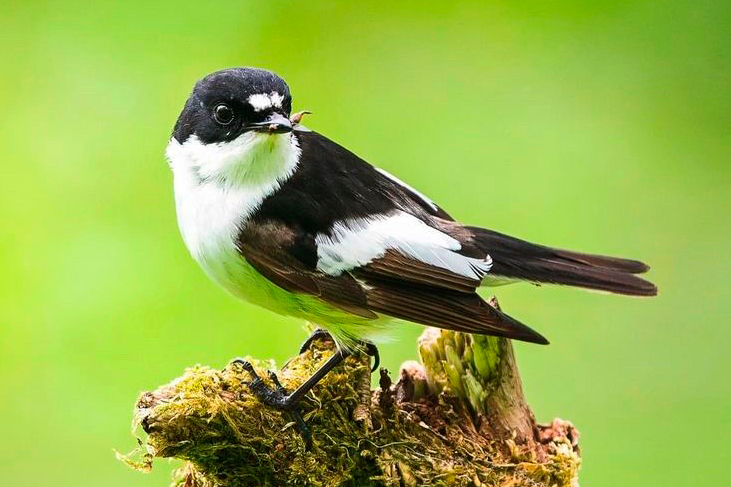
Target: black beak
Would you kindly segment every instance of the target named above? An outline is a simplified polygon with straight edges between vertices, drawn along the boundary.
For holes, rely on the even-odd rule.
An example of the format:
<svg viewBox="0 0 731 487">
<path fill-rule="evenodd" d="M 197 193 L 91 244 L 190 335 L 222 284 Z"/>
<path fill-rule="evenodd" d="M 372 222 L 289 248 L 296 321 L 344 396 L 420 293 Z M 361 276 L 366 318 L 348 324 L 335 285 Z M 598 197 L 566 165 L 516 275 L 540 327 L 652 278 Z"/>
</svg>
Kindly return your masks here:
<svg viewBox="0 0 731 487">
<path fill-rule="evenodd" d="M 289 119 L 278 113 L 273 113 L 262 122 L 246 124 L 244 131 L 254 131 L 275 134 L 287 133 L 292 131 L 292 125 Z"/>
</svg>

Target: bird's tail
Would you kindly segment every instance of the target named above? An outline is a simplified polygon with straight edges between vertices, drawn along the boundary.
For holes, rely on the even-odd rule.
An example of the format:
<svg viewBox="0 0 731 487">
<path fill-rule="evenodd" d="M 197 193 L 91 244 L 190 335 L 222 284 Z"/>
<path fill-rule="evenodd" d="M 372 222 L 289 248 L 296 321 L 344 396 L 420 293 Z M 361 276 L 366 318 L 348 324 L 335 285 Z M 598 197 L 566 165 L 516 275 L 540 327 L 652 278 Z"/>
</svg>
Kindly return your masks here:
<svg viewBox="0 0 731 487">
<path fill-rule="evenodd" d="M 470 227 L 477 245 L 493 258 L 493 267 L 488 275 L 496 276 L 509 280 L 522 280 L 538 283 L 548 283 L 574 286 L 620 294 L 636 296 L 655 296 L 658 290 L 654 284 L 635 275 L 646 272 L 650 268 L 645 264 L 635 260 L 580 253 L 535 244 L 489 230 L 475 227 Z M 485 283 L 490 285 L 490 280 L 486 278 Z"/>
</svg>

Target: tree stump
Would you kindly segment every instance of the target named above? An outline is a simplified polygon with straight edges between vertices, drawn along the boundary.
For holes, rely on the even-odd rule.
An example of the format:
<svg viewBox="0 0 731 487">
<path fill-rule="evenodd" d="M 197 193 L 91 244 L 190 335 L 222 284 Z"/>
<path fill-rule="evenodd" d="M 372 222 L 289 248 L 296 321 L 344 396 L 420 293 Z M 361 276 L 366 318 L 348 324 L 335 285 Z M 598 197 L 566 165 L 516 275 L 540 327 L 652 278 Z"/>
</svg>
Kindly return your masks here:
<svg viewBox="0 0 731 487">
<path fill-rule="evenodd" d="M 557 419 L 547 425 L 537 424 L 524 396 L 510 340 L 427 328 L 418 341 L 421 363 L 410 361 L 403 364 L 395 384 L 382 368 L 379 389 L 371 390 L 369 357 L 350 357 L 317 385 L 300 407 L 312 430 L 313 446 L 309 451 L 287 414 L 262 405 L 247 389 L 248 375 L 237 364 L 218 370 L 203 366 L 190 367 L 182 376 L 152 392 L 143 393 L 137 402 L 133 430 L 141 426 L 147 435 L 136 451 L 121 458 L 139 469 L 150 469 L 154 457 L 179 458 L 185 462 L 174 474 L 173 485 L 182 487 L 317 486 L 329 487 L 496 486 L 576 486 L 580 461 L 577 431 L 569 422 Z M 319 340 L 304 353 L 290 360 L 278 373 L 281 383 L 291 391 L 334 352 L 334 343 Z M 274 364 L 251 360 L 263 378 Z"/>
</svg>

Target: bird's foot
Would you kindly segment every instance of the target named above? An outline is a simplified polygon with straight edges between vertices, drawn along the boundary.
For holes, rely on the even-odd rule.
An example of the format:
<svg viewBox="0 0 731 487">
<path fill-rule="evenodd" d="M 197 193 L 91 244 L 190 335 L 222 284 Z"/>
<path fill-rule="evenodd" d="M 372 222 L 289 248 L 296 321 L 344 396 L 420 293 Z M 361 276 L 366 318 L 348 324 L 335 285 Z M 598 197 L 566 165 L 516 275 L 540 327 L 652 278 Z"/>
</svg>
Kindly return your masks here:
<svg viewBox="0 0 731 487">
<path fill-rule="evenodd" d="M 312 332 L 312 334 L 304 341 L 300 347 L 299 353 L 301 354 L 305 352 L 309 349 L 313 342 L 320 340 L 327 340 L 334 341 L 333 337 L 326 329 L 318 328 Z M 370 372 L 377 370 L 380 364 L 380 355 L 376 346 L 372 343 L 363 341 L 362 344 L 362 349 L 368 356 L 372 357 L 374 362 Z"/>
<path fill-rule="evenodd" d="M 364 347 L 363 349 L 365 353 L 373 359 L 373 364 L 371 368 L 371 373 L 377 370 L 380 364 L 380 355 L 377 347 L 373 343 L 369 342 L 363 342 Z"/>
<path fill-rule="evenodd" d="M 252 380 L 247 384 L 252 394 L 258 398 L 262 403 L 270 407 L 287 412 L 291 417 L 297 430 L 302 436 L 305 442 L 306 449 L 310 451 L 312 444 L 312 438 L 311 431 L 297 407 L 300 401 L 295 398 L 291 397 L 285 387 L 281 385 L 277 376 L 274 372 L 268 370 L 268 375 L 274 387 L 268 386 L 260 377 L 250 362 L 242 359 L 234 359 L 231 364 L 238 364 L 248 373 Z"/>
<path fill-rule="evenodd" d="M 313 342 L 321 340 L 326 341 L 334 341 L 330 333 L 326 330 L 321 328 L 316 328 L 311 334 L 301 345 L 299 350 L 299 354 L 303 354 L 305 352 L 309 349 Z"/>
</svg>

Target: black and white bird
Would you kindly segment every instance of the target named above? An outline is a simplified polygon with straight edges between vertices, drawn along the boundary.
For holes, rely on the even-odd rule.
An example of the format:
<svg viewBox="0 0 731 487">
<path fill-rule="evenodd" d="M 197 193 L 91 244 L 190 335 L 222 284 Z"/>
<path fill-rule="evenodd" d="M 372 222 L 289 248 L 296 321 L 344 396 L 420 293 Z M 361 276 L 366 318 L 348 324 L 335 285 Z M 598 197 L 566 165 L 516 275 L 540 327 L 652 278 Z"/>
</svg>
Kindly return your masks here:
<svg viewBox="0 0 731 487">
<path fill-rule="evenodd" d="M 420 192 L 385 171 L 376 168 L 338 144 L 300 124 L 301 112 L 290 117 L 292 101 L 287 83 L 273 72 L 252 68 L 234 68 L 211 73 L 196 84 L 177 121 L 166 152 L 173 174 L 179 228 L 190 252 L 209 277 L 237 297 L 282 314 L 302 318 L 325 329 L 336 341 L 339 351 L 305 384 L 288 396 L 282 389 L 270 390 L 258 379 L 251 383 L 258 395 L 272 404 L 291 410 L 304 393 L 352 350 L 368 348 L 400 320 L 465 332 L 499 336 L 542 344 L 549 343 L 541 334 L 491 306 L 476 293 L 479 287 L 515 281 L 558 284 L 636 296 L 655 296 L 657 287 L 635 275 L 649 270 L 643 262 L 574 252 L 535 244 L 486 229 L 462 224 Z"/>
</svg>

